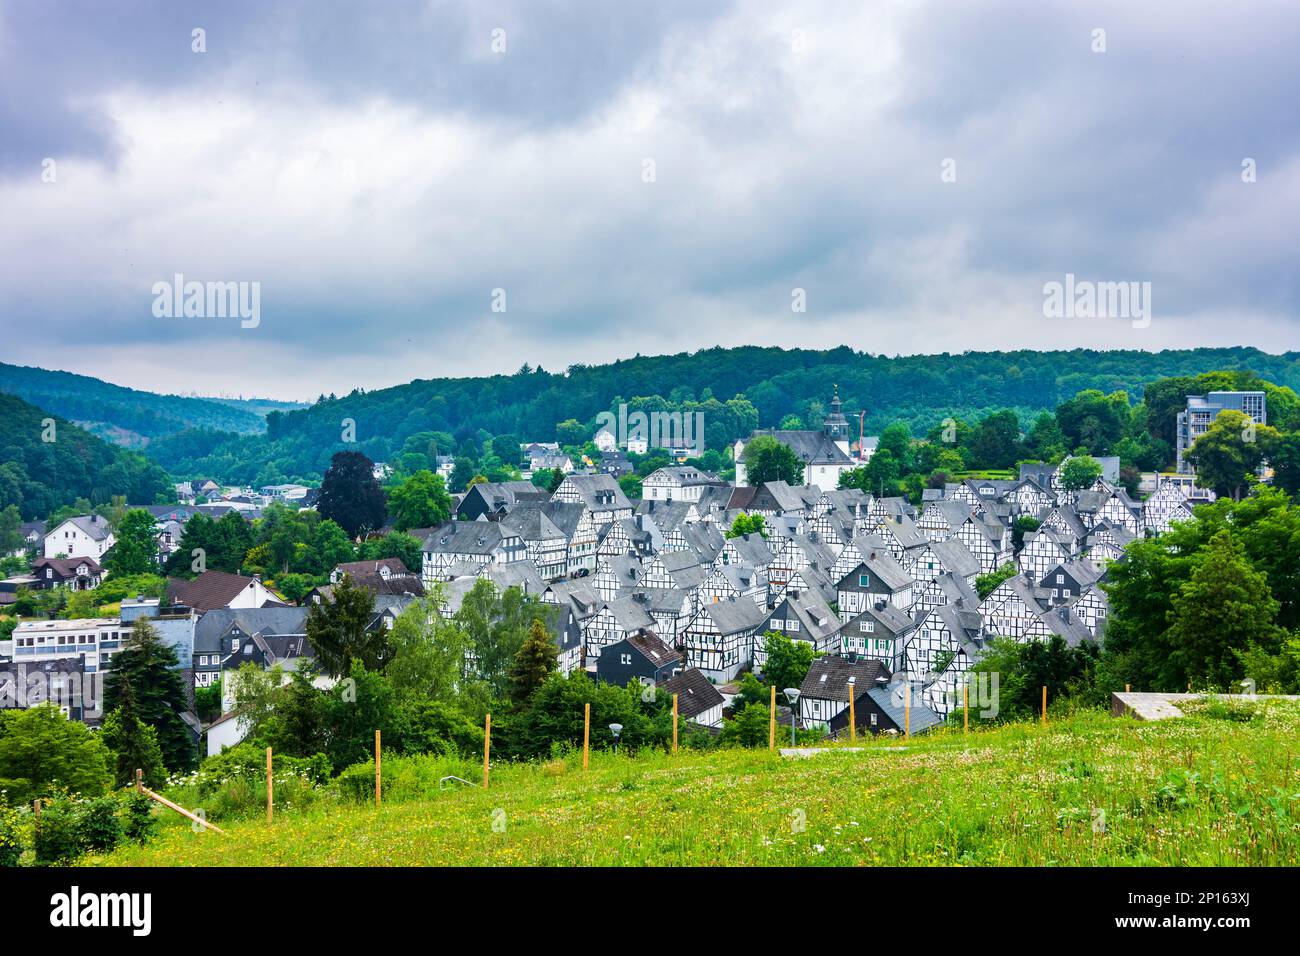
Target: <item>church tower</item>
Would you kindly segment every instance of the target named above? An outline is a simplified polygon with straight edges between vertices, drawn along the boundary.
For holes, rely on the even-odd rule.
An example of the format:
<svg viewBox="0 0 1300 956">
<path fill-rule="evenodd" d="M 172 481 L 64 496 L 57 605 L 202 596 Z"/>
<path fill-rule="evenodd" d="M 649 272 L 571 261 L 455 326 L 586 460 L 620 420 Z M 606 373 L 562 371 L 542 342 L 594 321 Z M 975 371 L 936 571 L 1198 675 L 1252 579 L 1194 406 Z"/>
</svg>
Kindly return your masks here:
<svg viewBox="0 0 1300 956">
<path fill-rule="evenodd" d="M 849 454 L 850 435 L 848 422 L 842 412 L 842 404 L 838 396 L 838 385 L 834 385 L 834 395 L 830 406 L 831 410 L 823 423 L 823 431 L 845 454 Z"/>
</svg>

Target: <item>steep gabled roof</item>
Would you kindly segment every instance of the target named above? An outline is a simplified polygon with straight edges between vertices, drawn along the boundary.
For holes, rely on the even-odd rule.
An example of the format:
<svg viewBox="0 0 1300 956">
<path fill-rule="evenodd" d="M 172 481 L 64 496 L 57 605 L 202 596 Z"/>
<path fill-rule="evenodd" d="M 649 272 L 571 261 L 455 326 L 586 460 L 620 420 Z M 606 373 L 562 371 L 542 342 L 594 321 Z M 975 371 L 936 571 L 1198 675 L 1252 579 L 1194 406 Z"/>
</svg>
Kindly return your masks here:
<svg viewBox="0 0 1300 956">
<path fill-rule="evenodd" d="M 800 688 L 801 697 L 843 701 L 847 704 L 849 699 L 848 680 L 851 676 L 855 678 L 855 688 L 858 695 L 888 679 L 888 672 L 880 660 L 870 659 L 853 660 L 839 655 L 824 655 L 814 659 Z"/>
<path fill-rule="evenodd" d="M 662 682 L 660 686 L 668 693 L 678 695 L 678 714 L 685 719 L 692 719 L 703 713 L 724 703 L 724 697 L 700 670 L 692 668 L 681 672 Z"/>
<path fill-rule="evenodd" d="M 225 608 L 245 590 L 255 583 L 256 579 L 210 569 L 192 580 L 168 578 L 167 593 L 172 603 L 183 604 L 201 612 Z M 269 596 L 266 604 L 278 605 L 283 603 Z"/>
</svg>

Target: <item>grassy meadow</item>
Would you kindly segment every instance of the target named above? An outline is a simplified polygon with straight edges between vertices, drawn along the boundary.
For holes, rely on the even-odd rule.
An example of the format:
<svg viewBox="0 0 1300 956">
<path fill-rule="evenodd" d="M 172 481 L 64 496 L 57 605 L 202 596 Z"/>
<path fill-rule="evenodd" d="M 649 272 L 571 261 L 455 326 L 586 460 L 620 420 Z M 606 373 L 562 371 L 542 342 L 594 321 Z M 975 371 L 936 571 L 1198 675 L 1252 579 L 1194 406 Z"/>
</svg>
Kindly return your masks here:
<svg viewBox="0 0 1300 956">
<path fill-rule="evenodd" d="M 805 759 L 780 758 L 762 750 L 719 750 L 637 755 L 594 754 L 585 773 L 578 753 L 545 763 L 493 766 L 490 790 L 437 782 L 450 772 L 480 784 L 481 764 L 425 758 L 385 758 L 384 805 L 365 799 L 365 771 L 358 767 L 350 788 L 331 784 L 266 823 L 262 812 L 217 821 L 229 836 L 197 832 L 170 810 L 155 841 L 82 861 L 91 865 L 136 866 L 416 865 L 533 866 L 892 865 L 1295 865 L 1300 862 L 1300 776 L 1295 765 L 1300 706 L 1279 702 L 1253 705 L 1203 704 L 1185 719 L 1146 723 L 1089 710 L 1055 718 L 1046 727 L 1028 722 L 978 730 L 946 729 L 912 741 L 883 737 Z"/>
</svg>

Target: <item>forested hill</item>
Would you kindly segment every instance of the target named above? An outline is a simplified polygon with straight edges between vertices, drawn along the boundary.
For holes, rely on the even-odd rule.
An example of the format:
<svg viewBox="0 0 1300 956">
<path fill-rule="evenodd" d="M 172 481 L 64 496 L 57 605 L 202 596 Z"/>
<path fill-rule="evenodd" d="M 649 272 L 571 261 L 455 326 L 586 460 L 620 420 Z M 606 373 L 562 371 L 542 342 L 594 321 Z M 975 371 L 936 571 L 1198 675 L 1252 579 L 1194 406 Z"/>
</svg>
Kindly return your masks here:
<svg viewBox="0 0 1300 956">
<path fill-rule="evenodd" d="M 173 489 L 164 470 L 141 455 L 111 445 L 92 434 L 13 395 L 0 393 L 0 511 L 15 504 L 24 520 L 44 519 L 59 508 L 83 499 L 96 506 L 110 502 L 114 496 L 123 495 L 130 504 L 148 504 L 160 500 L 172 500 Z"/>
<path fill-rule="evenodd" d="M 256 409 L 216 400 L 156 394 L 116 385 L 85 375 L 0 363 L 0 391 L 18 396 L 42 409 L 82 425 L 92 432 L 118 445 L 140 448 L 154 438 L 191 428 L 207 428 L 242 434 L 257 434 L 265 431 L 265 419 Z"/>
<path fill-rule="evenodd" d="M 504 435 L 531 441 L 555 440 L 560 422 L 589 428 L 596 414 L 627 400 L 633 407 L 704 412 L 707 445 L 718 449 L 757 426 L 774 427 L 793 416 L 815 428 L 836 385 L 850 419 L 865 409 L 868 435 L 895 420 L 906 421 L 918 434 L 948 417 L 971 419 L 991 410 L 1014 409 L 1027 424 L 1038 411 L 1050 410 L 1082 389 L 1125 390 L 1137 401 L 1147 383 L 1163 377 L 1246 368 L 1275 383 L 1300 388 L 1300 353 L 1271 355 L 1252 348 L 1202 349 L 1157 352 L 1087 350 L 990 352 L 890 357 L 865 354 L 843 347 L 827 351 L 744 347 L 624 360 L 601 366 L 574 365 L 559 373 L 525 367 L 510 376 L 421 380 L 385 389 L 324 398 L 304 410 L 269 413 L 267 435 L 239 438 L 211 430 L 192 431 L 155 442 L 148 452 L 176 476 L 210 474 L 247 482 L 320 478 L 333 452 L 349 446 L 385 462 L 401 452 L 406 438 L 431 431 L 454 437 L 456 443 Z M 345 418 L 355 421 L 357 445 L 345 446 L 340 441 Z"/>
</svg>

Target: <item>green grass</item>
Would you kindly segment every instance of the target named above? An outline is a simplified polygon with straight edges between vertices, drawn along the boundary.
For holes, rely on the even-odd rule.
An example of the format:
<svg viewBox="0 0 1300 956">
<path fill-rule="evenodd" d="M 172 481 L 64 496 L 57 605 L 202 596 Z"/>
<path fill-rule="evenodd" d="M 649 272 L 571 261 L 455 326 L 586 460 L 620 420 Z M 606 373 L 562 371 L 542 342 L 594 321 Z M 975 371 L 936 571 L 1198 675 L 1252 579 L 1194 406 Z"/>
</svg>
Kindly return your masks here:
<svg viewBox="0 0 1300 956">
<path fill-rule="evenodd" d="M 1292 753 L 1300 726 L 1300 707 L 1275 703 L 1241 721 L 1205 710 L 1181 720 L 1147 723 L 1086 711 L 1041 725 L 1026 722 L 962 735 L 960 728 L 905 742 L 897 739 L 863 740 L 861 753 L 839 751 L 797 761 L 741 750 L 624 756 L 597 754 L 584 774 L 579 758 L 542 764 L 493 767 L 492 788 L 435 789 L 434 772 L 411 774 L 420 758 L 407 762 L 404 783 L 380 810 L 336 794 L 267 824 L 255 819 L 224 823 L 228 838 L 170 822 L 154 843 L 85 861 L 113 865 L 843 865 L 1294 865 L 1300 861 L 1300 785 Z"/>
</svg>

